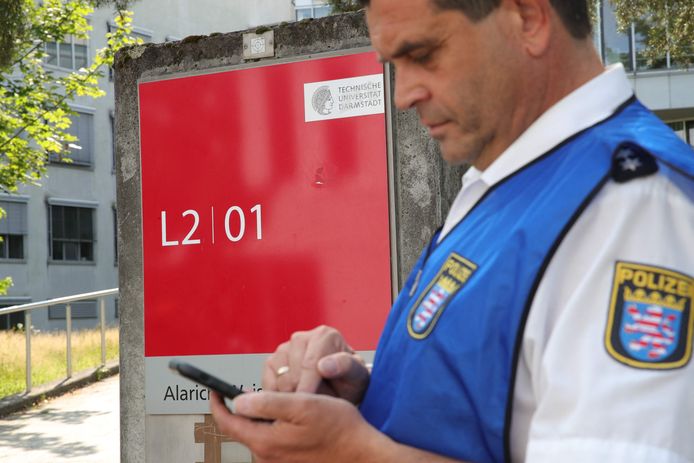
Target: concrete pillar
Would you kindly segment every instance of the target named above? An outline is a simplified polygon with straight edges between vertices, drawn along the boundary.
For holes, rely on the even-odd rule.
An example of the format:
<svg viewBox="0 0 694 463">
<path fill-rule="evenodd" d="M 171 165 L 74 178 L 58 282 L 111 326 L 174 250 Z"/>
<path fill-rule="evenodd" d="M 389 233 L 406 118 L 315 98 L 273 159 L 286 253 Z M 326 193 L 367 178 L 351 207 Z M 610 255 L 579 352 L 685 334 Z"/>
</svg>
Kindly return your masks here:
<svg viewBox="0 0 694 463">
<path fill-rule="evenodd" d="M 137 81 L 143 78 L 154 78 L 176 73 L 199 71 L 243 65 L 243 32 L 190 37 L 178 42 L 137 46 L 120 52 L 115 63 L 117 188 L 119 251 L 121 395 L 121 462 L 126 463 L 165 461 L 220 461 L 217 446 L 228 445 L 223 439 L 206 439 L 203 429 L 210 424 L 209 419 L 201 415 L 145 416 L 144 386 L 143 273 L 140 161 Z M 440 158 L 438 148 L 420 125 L 415 111 L 399 112 L 390 107 L 390 120 L 393 136 L 395 207 L 399 286 L 403 283 L 423 247 L 443 220 L 460 185 L 461 169 L 447 168 Z M 274 34 L 275 57 L 262 59 L 267 62 L 329 51 L 345 50 L 370 46 L 363 11 L 313 20 L 270 26 Z M 232 461 L 251 461 L 240 448 L 228 452 Z"/>
</svg>

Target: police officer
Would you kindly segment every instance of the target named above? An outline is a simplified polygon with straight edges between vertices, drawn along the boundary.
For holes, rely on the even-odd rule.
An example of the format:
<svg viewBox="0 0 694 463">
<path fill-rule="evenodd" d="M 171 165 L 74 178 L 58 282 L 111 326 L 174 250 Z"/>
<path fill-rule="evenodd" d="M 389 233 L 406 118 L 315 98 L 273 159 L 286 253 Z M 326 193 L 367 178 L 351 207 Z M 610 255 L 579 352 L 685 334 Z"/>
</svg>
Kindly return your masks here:
<svg viewBox="0 0 694 463">
<path fill-rule="evenodd" d="M 296 334 L 268 358 L 263 379 L 265 392 L 238 397 L 232 415 L 216 397 L 211 408 L 220 430 L 249 446 L 261 462 L 443 462 L 447 461 L 676 462 L 694 461 L 694 408 L 692 352 L 694 276 L 694 153 L 635 99 L 621 65 L 604 69 L 592 45 L 586 0 L 371 0 L 366 11 L 372 44 L 382 59 L 395 65 L 395 102 L 399 109 L 415 108 L 449 164 L 471 164 L 445 223 L 422 254 L 389 315 L 371 372 L 336 330 L 324 327 Z M 245 417 L 267 418 L 272 422 L 255 421 Z"/>
</svg>

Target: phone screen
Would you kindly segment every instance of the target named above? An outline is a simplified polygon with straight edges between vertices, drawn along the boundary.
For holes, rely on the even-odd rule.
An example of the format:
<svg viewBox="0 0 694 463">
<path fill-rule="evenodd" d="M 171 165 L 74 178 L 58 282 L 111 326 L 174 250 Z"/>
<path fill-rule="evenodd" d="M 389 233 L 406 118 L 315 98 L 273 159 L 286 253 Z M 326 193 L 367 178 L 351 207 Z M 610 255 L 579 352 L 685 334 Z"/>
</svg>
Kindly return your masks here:
<svg viewBox="0 0 694 463">
<path fill-rule="evenodd" d="M 208 387 L 229 399 L 233 399 L 244 392 L 234 385 L 228 383 L 188 363 L 173 358 L 169 363 L 169 368 L 175 372 L 204 386 Z"/>
</svg>

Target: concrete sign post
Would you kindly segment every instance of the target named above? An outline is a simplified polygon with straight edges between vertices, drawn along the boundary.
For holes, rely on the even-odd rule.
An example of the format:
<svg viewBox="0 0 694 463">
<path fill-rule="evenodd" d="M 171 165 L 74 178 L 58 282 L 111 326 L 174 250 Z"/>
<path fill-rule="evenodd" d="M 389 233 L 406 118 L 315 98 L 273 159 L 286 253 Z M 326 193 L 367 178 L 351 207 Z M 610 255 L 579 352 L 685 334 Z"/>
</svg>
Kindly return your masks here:
<svg viewBox="0 0 694 463">
<path fill-rule="evenodd" d="M 281 25 L 256 31 L 255 37 L 273 37 L 268 58 L 244 60 L 244 33 L 187 38 L 180 42 L 139 46 L 120 52 L 116 61 L 116 156 L 117 160 L 121 355 L 121 462 L 251 462 L 250 452 L 219 434 L 209 414 L 206 389 L 171 374 L 166 366 L 171 357 L 183 358 L 249 390 L 259 389 L 263 358 L 293 332 L 326 323 L 342 329 L 355 349 L 366 353 L 374 349 L 393 296 L 436 226 L 441 222 L 460 182 L 457 173 L 445 169 L 413 112 L 392 113 L 391 78 L 370 49 L 362 12 Z"/>
<path fill-rule="evenodd" d="M 383 68 L 372 51 L 194 75 L 175 76 L 139 83 L 143 229 L 146 410 L 148 414 L 209 413 L 207 390 L 171 373 L 166 366 L 172 357 L 184 358 L 247 390 L 259 389 L 264 357 L 294 332 L 326 324 L 343 330 L 356 350 L 374 350 L 391 302 L 390 235 Z"/>
</svg>

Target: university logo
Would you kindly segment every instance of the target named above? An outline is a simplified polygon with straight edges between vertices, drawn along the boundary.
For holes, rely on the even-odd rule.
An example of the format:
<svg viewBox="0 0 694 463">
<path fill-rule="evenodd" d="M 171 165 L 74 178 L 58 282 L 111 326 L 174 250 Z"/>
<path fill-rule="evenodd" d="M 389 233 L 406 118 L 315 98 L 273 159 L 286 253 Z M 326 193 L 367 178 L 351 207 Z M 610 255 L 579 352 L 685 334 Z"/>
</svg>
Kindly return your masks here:
<svg viewBox="0 0 694 463">
<path fill-rule="evenodd" d="M 453 252 L 445 262 L 433 280 L 422 292 L 419 298 L 412 307 L 408 319 L 408 332 L 414 339 L 424 339 L 432 332 L 444 309 L 457 293 L 464 285 L 477 268 L 475 264 Z"/>
<path fill-rule="evenodd" d="M 331 92 L 329 86 L 324 85 L 317 88 L 314 92 L 311 101 L 312 106 L 316 113 L 325 116 L 331 114 L 333 110 L 334 104 L 334 100 Z"/>
<path fill-rule="evenodd" d="M 692 298 L 694 290 L 694 279 L 681 273 L 656 267 L 632 263 L 618 262 L 616 266 L 605 342 L 608 352 L 618 361 L 634 367 L 650 369 L 669 369 L 683 367 L 689 360 L 692 353 L 692 336 L 694 332 L 694 321 L 692 317 Z"/>
</svg>

